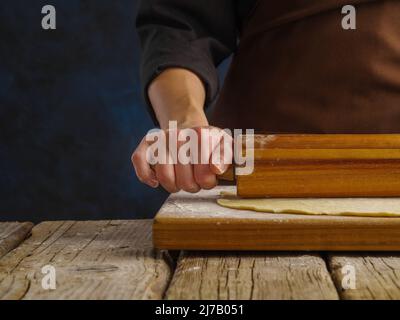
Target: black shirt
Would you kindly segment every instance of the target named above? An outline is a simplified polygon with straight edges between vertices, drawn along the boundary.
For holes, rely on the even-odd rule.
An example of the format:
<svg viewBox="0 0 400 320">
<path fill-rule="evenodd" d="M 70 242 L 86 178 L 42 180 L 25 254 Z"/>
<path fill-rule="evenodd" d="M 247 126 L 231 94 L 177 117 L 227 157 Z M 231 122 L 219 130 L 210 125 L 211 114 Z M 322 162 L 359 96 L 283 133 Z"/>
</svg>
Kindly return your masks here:
<svg viewBox="0 0 400 320">
<path fill-rule="evenodd" d="M 235 50 L 241 29 L 246 20 L 250 15 L 257 0 L 198 0 L 194 1 L 182 0 L 143 0 L 140 5 L 136 23 L 142 47 L 141 79 L 146 98 L 147 86 L 153 79 L 165 69 L 171 67 L 178 67 L 185 68 L 194 72 L 203 80 L 207 93 L 207 105 L 211 103 L 217 95 L 219 87 L 218 78 L 216 67 Z"/>
</svg>

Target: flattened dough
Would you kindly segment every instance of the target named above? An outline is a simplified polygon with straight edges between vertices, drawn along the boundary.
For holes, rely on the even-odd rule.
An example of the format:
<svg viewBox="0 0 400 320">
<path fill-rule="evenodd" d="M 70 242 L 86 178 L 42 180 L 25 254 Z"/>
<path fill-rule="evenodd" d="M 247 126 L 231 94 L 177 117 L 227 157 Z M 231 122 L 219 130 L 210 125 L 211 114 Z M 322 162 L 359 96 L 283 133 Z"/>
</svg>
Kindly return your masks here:
<svg viewBox="0 0 400 320">
<path fill-rule="evenodd" d="M 218 204 L 225 207 L 242 210 L 248 210 L 271 213 L 287 213 L 296 214 L 319 215 L 359 216 L 374 217 L 400 217 L 400 198 L 329 198 L 307 199 L 296 199 L 292 198 L 278 199 L 263 198 L 253 199 L 242 199 L 230 194 L 222 194 L 222 198 L 217 200 Z"/>
</svg>

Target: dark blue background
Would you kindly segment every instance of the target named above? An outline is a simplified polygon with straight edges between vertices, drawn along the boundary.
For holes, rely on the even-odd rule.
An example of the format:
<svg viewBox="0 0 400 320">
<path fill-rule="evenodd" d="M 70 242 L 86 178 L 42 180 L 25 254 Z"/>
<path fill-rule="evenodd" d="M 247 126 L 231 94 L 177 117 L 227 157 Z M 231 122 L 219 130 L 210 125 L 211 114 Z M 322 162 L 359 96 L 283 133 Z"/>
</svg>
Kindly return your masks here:
<svg viewBox="0 0 400 320">
<path fill-rule="evenodd" d="M 168 195 L 162 189 L 154 190 L 140 184 L 136 178 L 130 162 L 131 153 L 144 135 L 153 125 L 145 109 L 141 95 L 139 80 L 139 49 L 135 26 L 138 0 L 3 0 L 0 9 L 0 220 L 32 220 L 130 218 L 152 218 Z M 55 5 L 57 12 L 57 30 L 42 30 L 42 7 L 48 4 Z"/>
<path fill-rule="evenodd" d="M 0 9 L 0 220 L 94 219 L 101 218 L 135 218 L 152 217 L 166 197 L 165 191 L 149 189 L 138 182 L 131 167 L 130 156 L 141 137 L 153 126 L 141 100 L 138 71 L 139 51 L 134 24 L 137 1 L 129 0 L 3 0 Z M 48 3 L 57 8 L 57 31 L 46 31 L 41 28 L 41 8 Z"/>
</svg>

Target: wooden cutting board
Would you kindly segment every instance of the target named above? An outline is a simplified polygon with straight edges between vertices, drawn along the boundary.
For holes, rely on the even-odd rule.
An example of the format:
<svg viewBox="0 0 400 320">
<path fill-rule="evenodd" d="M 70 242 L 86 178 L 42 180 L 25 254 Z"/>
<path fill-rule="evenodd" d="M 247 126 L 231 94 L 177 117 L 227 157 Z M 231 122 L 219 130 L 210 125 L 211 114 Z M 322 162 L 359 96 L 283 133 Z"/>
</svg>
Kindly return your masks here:
<svg viewBox="0 0 400 320">
<path fill-rule="evenodd" d="M 400 218 L 381 218 L 338 216 L 317 216 L 290 214 L 259 213 L 246 210 L 236 210 L 222 207 L 215 203 L 221 191 L 235 192 L 235 188 L 230 186 L 221 186 L 209 191 L 202 191 L 196 195 L 183 192 L 170 196 L 154 220 L 153 231 L 153 238 L 154 246 L 159 249 L 182 250 L 274 250 L 351 251 L 391 251 L 400 250 Z"/>
</svg>

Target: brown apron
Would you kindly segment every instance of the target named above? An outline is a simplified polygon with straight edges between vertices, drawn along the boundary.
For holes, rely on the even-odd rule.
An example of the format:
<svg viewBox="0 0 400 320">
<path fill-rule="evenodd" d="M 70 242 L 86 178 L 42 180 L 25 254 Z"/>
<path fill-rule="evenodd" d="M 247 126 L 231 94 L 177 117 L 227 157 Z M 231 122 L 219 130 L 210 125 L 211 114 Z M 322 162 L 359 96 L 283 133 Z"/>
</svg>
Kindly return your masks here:
<svg viewBox="0 0 400 320">
<path fill-rule="evenodd" d="M 386 1 L 350 0 L 294 0 L 268 1 L 260 0 L 252 15 L 243 30 L 239 47 L 235 55 L 217 103 L 210 117 L 210 123 L 223 128 L 252 128 L 258 131 L 280 133 L 400 133 L 400 0 Z M 341 8 L 350 3 L 355 4 L 357 12 L 357 30 L 343 30 Z"/>
</svg>

